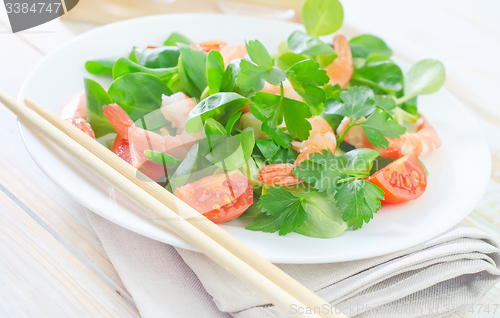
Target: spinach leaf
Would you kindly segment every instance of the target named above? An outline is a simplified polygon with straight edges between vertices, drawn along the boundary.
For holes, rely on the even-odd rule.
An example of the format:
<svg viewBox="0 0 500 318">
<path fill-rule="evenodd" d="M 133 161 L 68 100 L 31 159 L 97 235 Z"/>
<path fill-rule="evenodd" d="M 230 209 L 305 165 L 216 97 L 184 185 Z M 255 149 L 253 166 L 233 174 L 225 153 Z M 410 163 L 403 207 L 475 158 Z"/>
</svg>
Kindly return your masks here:
<svg viewBox="0 0 500 318">
<path fill-rule="evenodd" d="M 384 56 L 388 58 L 392 56 L 392 50 L 388 47 L 384 41 L 379 38 L 369 34 L 365 34 L 354 38 L 349 41 L 350 46 L 352 53 L 353 58 L 359 57 L 362 58 L 367 58 L 371 54 L 379 54 Z"/>
<path fill-rule="evenodd" d="M 404 81 L 404 96 L 395 101 L 398 105 L 411 99 L 418 95 L 432 94 L 438 91 L 444 83 L 446 78 L 444 65 L 439 60 L 427 59 L 419 62 L 411 67 L 410 70 L 406 73 Z"/>
<path fill-rule="evenodd" d="M 240 65 L 240 63 L 241 59 L 238 59 L 231 61 L 226 68 L 226 69 L 223 75 L 221 86 L 221 91 L 226 92 L 231 92 L 235 88 L 237 77 L 238 72 L 241 70 Z"/>
<path fill-rule="evenodd" d="M 175 46 L 164 46 L 166 47 L 150 48 L 135 48 L 133 53 L 135 57 L 137 63 L 143 66 L 150 68 L 167 68 L 176 66 L 178 62 L 179 54 L 179 48 Z"/>
<path fill-rule="evenodd" d="M 336 113 L 342 103 L 337 99 L 333 98 L 328 98 L 324 103 L 324 107 L 323 112 L 319 115 L 327 121 L 334 131 L 337 129 L 344 116 Z"/>
<path fill-rule="evenodd" d="M 158 77 L 145 73 L 130 73 L 117 78 L 111 85 L 108 91 L 109 95 L 113 101 L 121 106 L 127 113 L 133 121 L 134 121 L 142 117 L 151 112 L 160 108 L 162 103 L 162 95 L 172 95 L 170 90 Z"/>
<path fill-rule="evenodd" d="M 343 11 L 342 6 L 338 0 L 307 0 L 304 4 L 302 10 L 302 22 L 306 29 L 308 34 L 315 36 L 327 35 L 336 31 L 341 27 L 343 20 Z"/>
<path fill-rule="evenodd" d="M 179 33 L 175 32 L 173 32 L 167 39 L 164 43 L 165 46 L 176 46 L 178 42 L 179 43 L 188 44 L 186 45 L 192 44 L 192 41 L 190 40 L 186 37 Z"/>
<path fill-rule="evenodd" d="M 177 67 L 167 68 L 157 68 L 155 69 L 146 67 L 135 63 L 125 58 L 121 58 L 117 60 L 113 67 L 113 78 L 115 79 L 126 74 L 133 73 L 147 73 L 155 76 L 162 80 L 164 83 L 168 83 L 176 73 L 178 75 L 178 71 Z"/>
<path fill-rule="evenodd" d="M 229 119 L 225 127 L 226 130 L 229 135 L 231 135 L 231 133 L 235 124 L 240 118 L 242 115 L 242 113 L 240 112 L 238 112 L 229 118 Z"/>
<path fill-rule="evenodd" d="M 213 50 L 208 53 L 206 62 L 207 78 L 209 90 L 209 95 L 212 95 L 216 93 L 220 92 L 224 74 L 224 63 L 222 55 L 217 50 Z"/>
<path fill-rule="evenodd" d="M 355 70 L 352 79 L 358 82 L 366 85 L 375 87 L 385 92 L 399 92 L 403 87 L 403 75 L 400 68 L 386 57 L 381 55 L 371 55 L 367 60 L 363 67 Z"/>
<path fill-rule="evenodd" d="M 93 80 L 88 78 L 84 78 L 84 83 L 86 100 L 87 118 L 88 123 L 91 125 L 93 130 L 96 137 L 97 138 L 101 137 L 107 134 L 116 132 L 115 130 L 107 118 L 103 115 L 103 106 L 108 105 L 114 103 L 104 88 L 100 84 Z"/>
<path fill-rule="evenodd" d="M 248 130 L 234 136 L 227 136 L 220 141 L 219 143 L 205 158 L 215 165 L 227 171 L 237 169 L 246 164 L 250 158 L 255 144 L 255 141 L 252 130 Z"/>
<path fill-rule="evenodd" d="M 207 53 L 203 51 L 194 49 L 184 44 L 179 44 L 180 53 L 179 64 L 179 74 L 181 82 L 189 94 L 193 97 L 200 98 L 201 94 L 207 86 L 206 65 Z"/>
<path fill-rule="evenodd" d="M 151 150 L 145 150 L 144 153 L 148 161 L 150 161 L 156 164 L 162 165 L 167 167 L 168 168 L 173 168 L 179 165 L 182 161 L 168 154 L 157 151 Z"/>
<path fill-rule="evenodd" d="M 287 45 L 291 52 L 297 54 L 302 54 L 314 56 L 336 56 L 336 52 L 334 50 L 332 46 L 325 43 L 318 38 L 305 33 L 301 31 L 294 31 L 290 36 L 287 41 Z"/>
<path fill-rule="evenodd" d="M 249 103 L 248 99 L 236 93 L 230 92 L 221 92 L 210 96 L 199 103 L 197 105 L 190 113 L 186 122 L 186 131 L 189 133 L 197 133 L 202 127 L 203 122 L 209 118 L 213 118 L 221 123 L 225 123 L 237 112 L 242 108 Z"/>
<path fill-rule="evenodd" d="M 105 75 L 110 74 L 112 73 L 112 69 L 115 62 L 119 58 L 108 58 L 106 59 L 102 59 L 90 60 L 85 63 L 85 67 L 88 72 L 95 75 Z"/>
</svg>

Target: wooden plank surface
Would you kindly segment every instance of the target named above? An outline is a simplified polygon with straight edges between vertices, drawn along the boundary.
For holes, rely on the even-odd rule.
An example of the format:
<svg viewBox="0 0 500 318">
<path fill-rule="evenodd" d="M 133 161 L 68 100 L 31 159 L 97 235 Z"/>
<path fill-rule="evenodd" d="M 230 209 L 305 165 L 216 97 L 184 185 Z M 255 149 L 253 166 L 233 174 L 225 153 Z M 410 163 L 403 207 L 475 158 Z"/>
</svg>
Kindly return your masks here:
<svg viewBox="0 0 500 318">
<path fill-rule="evenodd" d="M 52 317 L 66 313 L 73 313 L 78 317 L 85 309 L 88 316 L 103 316 L 100 311 L 109 316 L 137 316 L 131 299 L 86 218 L 84 208 L 70 198 L 41 172 L 29 156 L 20 138 L 15 117 L 0 106 L 0 124 L 4 138 L 0 139 L 0 247 L 0 317 L 22 317 L 37 313 L 37 317 Z M 500 86 L 500 61 L 496 56 L 500 49 L 500 21 L 498 17 L 500 2 L 493 0 L 482 0 L 473 3 L 465 0 L 423 0 L 418 2 L 389 0 L 366 1 L 362 0 L 344 1 L 346 33 L 352 35 L 368 32 L 382 37 L 395 51 L 396 57 L 411 63 L 429 57 L 440 59 L 446 64 L 447 76 L 446 87 L 459 97 L 475 114 L 484 130 L 492 151 L 493 171 L 486 195 L 466 221 L 484 230 L 500 241 L 500 109 L 497 99 L 497 93 Z M 56 20 L 16 35 L 10 34 L 4 6 L 0 6 L 0 88 L 15 97 L 29 71 L 44 55 L 70 39 L 97 26 L 84 23 Z M 486 304 L 500 304 L 500 286 L 496 285 L 479 303 Z M 482 313 L 453 314 L 449 317 L 498 317 L 498 313 Z M 78 296 L 97 304 L 84 309 L 79 305 Z M 73 282 L 87 278 L 88 285 L 76 288 Z M 55 268 L 63 272 L 59 276 L 50 271 Z M 27 242 L 40 249 L 28 249 Z M 24 235 L 15 236 L 12 229 Z M 92 291 L 87 289 L 91 286 L 96 286 Z M 38 233 L 40 237 L 31 234 Z"/>
</svg>

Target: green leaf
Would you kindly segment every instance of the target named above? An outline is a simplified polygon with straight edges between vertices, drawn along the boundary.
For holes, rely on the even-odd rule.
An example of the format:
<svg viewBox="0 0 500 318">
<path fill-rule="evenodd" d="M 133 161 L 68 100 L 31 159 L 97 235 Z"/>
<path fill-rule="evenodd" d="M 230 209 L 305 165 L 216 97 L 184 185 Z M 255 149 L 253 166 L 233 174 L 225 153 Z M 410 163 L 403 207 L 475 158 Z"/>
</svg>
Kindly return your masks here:
<svg viewBox="0 0 500 318">
<path fill-rule="evenodd" d="M 379 38 L 369 34 L 365 34 L 351 39 L 349 42 L 353 57 L 356 58 L 356 57 L 367 58 L 371 54 L 378 54 L 383 55 L 390 58 L 392 54 L 392 50 L 388 47 L 384 41 Z"/>
<path fill-rule="evenodd" d="M 323 103 L 326 97 L 325 91 L 317 86 L 322 86 L 328 83 L 329 79 L 325 71 L 319 68 L 319 64 L 312 60 L 305 60 L 297 63 L 290 68 L 287 72 L 287 76 L 289 79 L 291 84 L 297 93 L 302 96 L 306 102 L 311 108 L 315 116 L 321 114 L 323 107 Z"/>
<path fill-rule="evenodd" d="M 363 117 L 368 115 L 374 111 L 376 106 L 375 104 L 373 91 L 368 88 L 364 87 L 359 87 L 355 86 L 350 88 L 346 91 L 342 91 L 340 94 L 343 103 L 337 104 L 330 108 L 331 113 L 340 115 L 348 117 L 352 119 Z"/>
<path fill-rule="evenodd" d="M 252 153 L 255 144 L 255 140 L 253 135 L 253 131 L 249 130 L 233 136 L 225 136 L 211 152 L 206 157 L 211 163 L 225 170 L 232 170 L 240 168 L 248 162 Z"/>
<path fill-rule="evenodd" d="M 207 58 L 207 53 L 203 51 L 192 48 L 184 44 L 179 43 L 180 56 L 179 63 L 179 74 L 182 83 L 190 95 L 193 97 L 199 98 L 204 90 L 207 86 L 206 62 Z"/>
<path fill-rule="evenodd" d="M 85 67 L 88 72 L 95 75 L 104 75 L 111 74 L 114 63 L 119 59 L 117 58 L 109 58 L 105 59 L 102 59 L 90 60 L 85 63 Z"/>
<path fill-rule="evenodd" d="M 249 224 L 246 228 L 255 231 L 274 232 L 279 231 L 279 235 L 285 235 L 292 232 L 304 224 L 307 219 L 307 214 L 303 207 L 300 197 L 297 197 L 292 194 L 285 188 L 277 186 L 279 187 L 271 187 L 267 189 L 268 194 L 262 195 L 259 201 L 258 206 L 265 214 L 254 219 L 254 223 Z"/>
<path fill-rule="evenodd" d="M 380 154 L 375 150 L 364 148 L 359 149 L 355 149 L 348 152 L 343 155 L 337 157 L 341 170 L 347 173 L 352 176 L 359 178 L 365 178 L 370 175 L 370 171 L 373 165 L 374 160 L 379 157 Z"/>
<path fill-rule="evenodd" d="M 209 94 L 212 95 L 216 93 L 220 92 L 223 79 L 224 71 L 224 63 L 222 55 L 217 50 L 213 50 L 208 53 L 206 62 L 207 78 L 208 85 L 209 89 Z"/>
<path fill-rule="evenodd" d="M 182 161 L 168 154 L 157 151 L 151 150 L 145 150 L 144 153 L 148 161 L 150 161 L 156 164 L 162 165 L 167 167 L 168 168 L 173 168 L 179 165 Z"/>
<path fill-rule="evenodd" d="M 335 199 L 337 200 L 337 208 L 343 210 L 343 219 L 355 230 L 361 228 L 364 222 L 367 223 L 373 218 L 373 214 L 377 212 L 381 205 L 380 200 L 384 198 L 384 192 L 378 187 L 363 179 L 359 179 L 346 183 L 339 189 L 335 195 Z"/>
<path fill-rule="evenodd" d="M 232 129 L 233 131 L 234 124 L 238 121 L 242 114 L 241 112 L 238 112 L 229 118 L 229 119 L 225 127 L 226 130 L 229 135 L 231 135 Z"/>
<path fill-rule="evenodd" d="M 427 59 L 419 62 L 411 67 L 409 71 L 406 74 L 404 80 L 404 96 L 400 98 L 396 101 L 396 104 L 400 104 L 419 95 L 431 94 L 437 92 L 445 82 L 446 76 L 444 65 L 439 60 Z"/>
<path fill-rule="evenodd" d="M 192 44 L 192 41 L 190 40 L 186 37 L 179 33 L 175 32 L 173 32 L 167 39 L 164 43 L 165 46 L 174 46 L 178 44 L 176 43 L 182 43 L 188 45 Z"/>
<path fill-rule="evenodd" d="M 298 62 L 291 67 L 287 72 L 287 76 L 290 76 L 291 74 L 295 75 L 294 79 L 304 85 L 322 86 L 328 83 L 329 79 L 326 71 L 320 68 L 318 63 L 312 60 L 308 59 L 303 61 Z"/>
<path fill-rule="evenodd" d="M 402 126 L 395 120 L 389 115 L 389 113 L 381 109 L 378 109 L 371 114 L 365 122 L 359 124 L 362 128 L 367 137 L 374 147 L 386 148 L 389 144 L 388 140 L 384 137 L 397 138 L 406 132 L 406 128 Z"/>
<path fill-rule="evenodd" d="M 314 153 L 310 154 L 310 160 L 305 160 L 298 165 L 292 172 L 297 178 L 306 180 L 305 182 L 312 184 L 314 188 L 321 192 L 334 193 L 338 190 L 338 186 L 342 184 L 347 180 L 359 178 L 363 178 L 368 176 L 374 160 L 379 156 L 379 153 L 370 149 L 356 149 L 338 157 L 334 156 L 330 149 L 325 149 L 320 153 Z"/>
<path fill-rule="evenodd" d="M 153 75 L 161 79 L 164 83 L 168 83 L 174 75 L 178 73 L 177 67 L 167 68 L 158 68 L 154 69 L 143 66 L 135 63 L 129 60 L 124 58 L 119 58 L 116 62 L 113 67 L 113 78 L 116 79 L 121 76 L 131 73 L 145 73 Z"/>
<path fill-rule="evenodd" d="M 323 193 L 311 193 L 309 189 L 303 184 L 288 188 L 292 194 L 299 197 L 303 197 L 302 202 L 304 209 L 307 213 L 307 219 L 304 224 L 295 230 L 295 232 L 306 236 L 320 238 L 331 238 L 339 236 L 348 229 L 348 224 L 343 219 L 343 212 L 336 207 L 336 202 L 331 194 Z"/>
<path fill-rule="evenodd" d="M 273 66 L 272 58 L 262 43 L 256 40 L 246 42 L 246 46 L 248 54 L 251 60 L 256 64 L 260 66 L 265 67 L 269 69 Z"/>
<path fill-rule="evenodd" d="M 166 47 L 150 48 L 134 48 L 133 54 L 134 54 L 137 64 L 150 68 L 168 68 L 172 67 L 177 66 L 180 52 L 178 47 L 174 46 L 164 46 Z"/>
<path fill-rule="evenodd" d="M 223 75 L 221 86 L 221 91 L 226 92 L 231 92 L 235 88 L 237 75 L 240 70 L 241 70 L 240 65 L 240 63 L 241 59 L 238 59 L 231 61 L 226 68 L 226 69 Z"/>
<path fill-rule="evenodd" d="M 92 79 L 84 78 L 84 83 L 86 100 L 87 118 L 88 123 L 91 125 L 93 130 L 96 137 L 97 138 L 101 137 L 107 134 L 116 132 L 115 130 L 107 118 L 103 115 L 103 106 L 113 103 L 111 98 L 101 85 Z"/>
<path fill-rule="evenodd" d="M 252 90 L 256 92 L 262 90 L 266 81 L 271 84 L 278 85 L 285 80 L 286 76 L 285 71 L 273 66 L 272 58 L 271 57 L 265 48 L 259 41 L 255 40 L 256 41 L 249 41 L 246 45 L 249 55 L 253 63 L 246 60 L 241 60 L 239 64 L 241 69 L 237 75 L 236 83 L 240 88 L 248 91 Z"/>
<path fill-rule="evenodd" d="M 343 11 L 342 6 L 338 0 L 307 0 L 304 4 L 302 10 L 302 22 L 306 29 L 309 35 L 316 36 L 328 35 L 336 31 L 341 27 L 343 20 Z"/>
<path fill-rule="evenodd" d="M 237 112 L 242 108 L 249 103 L 248 99 L 236 93 L 228 92 L 221 92 L 210 96 L 199 103 L 197 105 L 190 113 L 186 122 L 186 131 L 189 133 L 196 133 L 202 128 L 202 124 L 209 118 L 213 118 L 221 123 L 225 123 Z"/>
<path fill-rule="evenodd" d="M 266 124 L 267 128 L 275 128 L 282 123 L 284 118 L 287 129 L 292 137 L 297 136 L 299 139 L 304 140 L 308 138 L 311 126 L 307 119 L 311 117 L 312 114 L 308 105 L 302 102 L 272 94 L 263 92 L 258 92 L 251 99 L 253 103 L 250 105 L 250 109 L 255 116 Z M 270 136 L 274 137 L 265 130 L 263 125 L 263 131 Z M 278 134 L 277 138 L 283 137 L 283 135 Z M 279 140 L 272 138 L 279 144 L 280 144 Z"/>
<path fill-rule="evenodd" d="M 338 99 L 332 98 L 328 98 L 324 103 L 324 108 L 320 116 L 321 117 L 325 119 L 335 132 L 344 117 L 343 115 L 336 114 L 336 112 L 339 108 L 342 103 Z"/>
<path fill-rule="evenodd" d="M 268 165 L 269 164 L 294 163 L 297 157 L 297 152 L 292 149 L 287 149 L 277 144 L 271 139 L 263 139 L 255 141 L 256 145 L 259 150 L 262 154 Z"/>
<path fill-rule="evenodd" d="M 385 92 L 399 92 L 403 87 L 403 76 L 401 68 L 385 57 L 378 55 L 372 55 L 366 62 L 363 67 L 354 71 L 352 78 L 353 80 L 363 84 L 377 88 Z"/>
<path fill-rule="evenodd" d="M 396 106 L 395 101 L 392 97 L 379 95 L 376 95 L 375 98 L 376 105 L 388 112 L 392 111 Z"/>
<path fill-rule="evenodd" d="M 162 103 L 162 95 L 171 95 L 170 89 L 157 77 L 149 74 L 141 73 L 130 73 L 117 78 L 111 85 L 108 91 L 109 95 L 113 101 L 121 106 L 130 117 L 134 121 L 142 117 L 151 112 L 160 108 Z"/>
<path fill-rule="evenodd" d="M 308 58 L 303 55 L 289 52 L 281 55 L 277 58 L 275 60 L 275 66 L 283 70 L 287 70 L 288 69 L 295 64 L 300 61 L 305 60 Z"/>
<path fill-rule="evenodd" d="M 290 36 L 287 41 L 287 45 L 291 52 L 297 54 L 303 54 L 313 56 L 336 56 L 336 52 L 334 50 L 332 46 L 325 43 L 315 36 L 309 35 L 301 31 L 294 31 Z"/>
</svg>

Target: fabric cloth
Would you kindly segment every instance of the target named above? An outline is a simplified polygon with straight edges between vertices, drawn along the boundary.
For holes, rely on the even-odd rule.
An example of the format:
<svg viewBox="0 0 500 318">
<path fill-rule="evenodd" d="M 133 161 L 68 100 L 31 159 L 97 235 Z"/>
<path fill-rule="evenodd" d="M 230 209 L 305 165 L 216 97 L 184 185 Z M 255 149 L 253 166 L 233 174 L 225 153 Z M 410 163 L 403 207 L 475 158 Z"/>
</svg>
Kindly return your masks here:
<svg viewBox="0 0 500 318">
<path fill-rule="evenodd" d="M 500 280 L 500 252 L 498 244 L 484 232 L 463 222 L 447 232 L 418 246 L 392 254 L 356 261 L 310 265 L 278 264 L 276 265 L 350 317 L 437 317 L 478 301 L 482 296 Z M 239 281 L 203 254 L 170 246 L 132 232 L 112 223 L 88 210 L 88 217 L 123 282 L 136 303 L 138 309 L 143 318 L 164 317 L 235 317 L 239 318 L 270 317 L 286 317 L 293 313 L 317 310 L 331 310 L 328 308 L 290 308 L 290 312 L 286 313 L 276 308 L 260 295 Z"/>
</svg>

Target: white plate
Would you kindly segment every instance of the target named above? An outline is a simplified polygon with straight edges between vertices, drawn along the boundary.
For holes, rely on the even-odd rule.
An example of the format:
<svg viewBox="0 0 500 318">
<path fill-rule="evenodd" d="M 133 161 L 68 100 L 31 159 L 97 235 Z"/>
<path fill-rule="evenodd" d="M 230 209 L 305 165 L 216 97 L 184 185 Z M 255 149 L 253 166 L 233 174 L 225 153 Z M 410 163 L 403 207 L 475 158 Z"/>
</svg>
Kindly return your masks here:
<svg viewBox="0 0 500 318">
<path fill-rule="evenodd" d="M 443 143 L 441 148 L 422 158 L 429 171 L 428 187 L 422 198 L 408 203 L 382 207 L 371 222 L 358 231 L 348 231 L 339 237 L 331 239 L 314 239 L 294 233 L 285 236 L 245 230 L 242 221 L 238 220 L 222 225 L 224 229 L 268 260 L 278 263 L 318 263 L 354 260 L 376 256 L 408 248 L 438 235 L 455 225 L 469 214 L 483 195 L 488 182 L 491 162 L 488 148 L 479 126 L 472 118 L 462 103 L 444 88 L 437 93 L 429 96 L 419 97 L 419 107 L 440 135 Z M 95 78 L 106 87 L 111 81 L 103 77 L 91 76 L 84 67 L 85 60 L 121 55 L 136 46 L 161 44 L 171 32 L 178 31 L 195 41 L 218 39 L 231 43 L 241 43 L 245 40 L 259 39 L 271 52 L 295 30 L 302 27 L 297 24 L 243 17 L 206 14 L 178 14 L 153 16 L 120 22 L 102 27 L 77 37 L 44 58 L 33 71 L 24 84 L 20 93 L 19 101 L 28 96 L 58 114 L 66 102 L 83 89 L 83 77 Z M 28 150 L 42 170 L 58 185 L 86 207 L 113 222 L 131 230 L 162 242 L 189 249 L 194 249 L 177 236 L 156 226 L 142 210 L 108 184 L 90 172 L 74 159 L 20 123 L 20 130 Z"/>
</svg>

